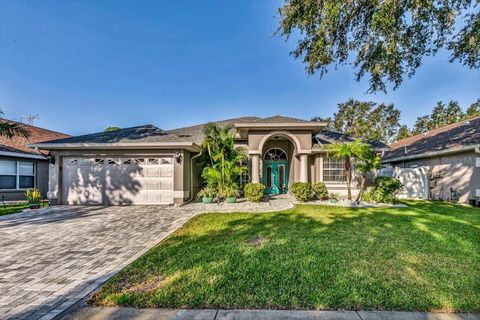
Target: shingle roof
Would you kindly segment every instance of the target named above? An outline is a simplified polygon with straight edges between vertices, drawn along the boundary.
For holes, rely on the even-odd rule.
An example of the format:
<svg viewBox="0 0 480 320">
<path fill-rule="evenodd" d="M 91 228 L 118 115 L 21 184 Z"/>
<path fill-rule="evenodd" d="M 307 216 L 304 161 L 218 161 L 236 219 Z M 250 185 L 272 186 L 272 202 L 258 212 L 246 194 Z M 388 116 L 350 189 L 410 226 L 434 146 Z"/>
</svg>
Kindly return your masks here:
<svg viewBox="0 0 480 320">
<path fill-rule="evenodd" d="M 318 133 L 317 133 L 315 137 L 322 143 L 326 143 L 327 144 L 332 143 L 336 143 L 351 142 L 356 140 L 356 139 L 342 133 L 326 130 L 322 130 Z M 364 142 L 370 144 L 373 148 L 380 149 L 388 149 L 389 147 L 385 144 L 379 141 L 362 139 Z"/>
<path fill-rule="evenodd" d="M 113 143 L 142 142 L 186 142 L 187 140 L 165 131 L 153 125 L 142 125 L 144 126 L 139 126 L 127 128 L 106 132 L 101 132 L 55 140 L 53 141 L 48 141 L 49 144 L 78 143 Z"/>
<path fill-rule="evenodd" d="M 41 154 L 40 152 L 34 149 L 27 146 L 28 144 L 42 142 L 62 138 L 70 137 L 69 135 L 62 133 L 18 122 L 10 120 L 4 119 L 0 120 L 16 124 L 20 126 L 29 131 L 30 135 L 28 139 L 22 136 L 15 136 L 11 139 L 4 137 L 0 137 L 0 151 L 14 152 L 21 153 L 37 155 Z"/>
<path fill-rule="evenodd" d="M 202 143 L 204 137 L 203 130 L 206 124 L 197 125 L 169 130 L 168 132 L 182 138 L 195 143 L 199 145 Z M 262 118 L 256 117 L 251 117 L 243 117 L 224 120 L 214 122 L 220 125 L 232 125 L 235 123 L 254 123 Z"/>
<path fill-rule="evenodd" d="M 277 115 L 275 116 L 264 118 L 260 118 L 252 122 L 263 123 L 307 123 L 312 122 L 307 120 L 289 117 L 279 116 L 281 115 Z"/>
<path fill-rule="evenodd" d="M 452 148 L 463 147 L 480 144 L 480 116 L 455 123 L 420 134 L 400 140 L 390 145 L 392 151 L 387 152 L 382 159 L 383 161 L 391 159 L 409 156 L 421 156 L 424 154 L 432 152 L 443 151 Z M 407 153 L 404 152 L 406 148 Z"/>
</svg>

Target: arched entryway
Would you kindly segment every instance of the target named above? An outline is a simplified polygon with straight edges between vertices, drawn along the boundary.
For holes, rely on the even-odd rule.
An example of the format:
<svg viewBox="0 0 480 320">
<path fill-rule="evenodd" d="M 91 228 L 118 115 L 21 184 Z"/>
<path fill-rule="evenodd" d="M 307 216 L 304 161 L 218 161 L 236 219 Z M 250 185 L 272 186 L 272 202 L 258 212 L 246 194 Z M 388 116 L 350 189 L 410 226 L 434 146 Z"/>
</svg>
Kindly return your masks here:
<svg viewBox="0 0 480 320">
<path fill-rule="evenodd" d="M 262 183 L 264 184 L 265 188 L 265 193 L 272 195 L 280 194 L 284 194 L 288 192 L 289 168 L 288 157 L 286 152 L 282 149 L 277 147 L 274 147 L 269 149 L 264 153 L 263 158 L 263 179 Z"/>
</svg>

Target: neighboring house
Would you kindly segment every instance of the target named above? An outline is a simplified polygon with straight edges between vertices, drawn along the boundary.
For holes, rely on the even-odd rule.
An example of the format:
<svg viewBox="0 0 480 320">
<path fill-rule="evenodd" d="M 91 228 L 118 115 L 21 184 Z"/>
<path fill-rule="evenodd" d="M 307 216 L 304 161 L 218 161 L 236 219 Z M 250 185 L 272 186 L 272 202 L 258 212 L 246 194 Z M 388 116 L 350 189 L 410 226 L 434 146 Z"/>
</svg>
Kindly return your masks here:
<svg viewBox="0 0 480 320">
<path fill-rule="evenodd" d="M 390 145 L 392 150 L 385 153 L 382 159 L 382 163 L 387 166 L 402 168 L 425 168 L 428 175 L 430 198 L 447 200 L 457 198 L 461 202 L 466 202 L 474 196 L 480 196 L 480 117 L 476 117 L 439 128 L 401 140 Z"/>
<path fill-rule="evenodd" d="M 200 125 L 165 131 L 151 125 L 146 125 L 109 132 L 103 132 L 40 143 L 35 143 L 30 146 L 49 151 L 55 158 L 55 163 L 50 168 L 50 185 L 48 195 L 52 203 L 67 204 L 179 204 L 192 199 L 202 184 L 199 160 L 201 155 L 201 144 L 204 138 L 203 131 L 204 125 Z M 243 148 L 248 156 L 248 173 L 242 177 L 241 186 L 248 181 L 265 183 L 267 194 L 286 193 L 294 182 L 325 182 L 331 192 L 345 193 L 345 181 L 342 161 L 329 157 L 322 147 L 326 144 L 336 142 L 345 142 L 353 140 L 341 134 L 325 131 L 325 123 L 278 116 L 268 118 L 246 117 L 216 122 L 220 125 L 233 124 L 236 130 L 236 145 Z M 380 143 L 371 143 L 379 150 L 386 150 L 387 146 Z"/>
<path fill-rule="evenodd" d="M 0 136 L 0 200 L 8 201 L 25 200 L 24 191 L 29 188 L 38 188 L 45 197 L 48 189 L 48 161 L 45 154 L 35 149 L 28 147 L 27 144 L 69 137 L 65 134 L 9 120 L 2 119 L 2 121 L 7 121 L 21 126 L 30 132 L 30 137 L 27 139 L 20 136 L 15 136 L 11 139 Z"/>
</svg>

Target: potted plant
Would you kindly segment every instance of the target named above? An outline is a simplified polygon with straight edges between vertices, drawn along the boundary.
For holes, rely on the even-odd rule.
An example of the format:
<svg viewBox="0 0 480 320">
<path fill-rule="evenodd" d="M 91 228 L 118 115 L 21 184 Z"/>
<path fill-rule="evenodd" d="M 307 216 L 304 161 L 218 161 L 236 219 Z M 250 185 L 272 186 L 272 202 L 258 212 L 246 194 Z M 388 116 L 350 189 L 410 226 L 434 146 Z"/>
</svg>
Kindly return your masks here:
<svg viewBox="0 0 480 320">
<path fill-rule="evenodd" d="M 197 193 L 197 199 L 202 199 L 202 203 L 207 204 L 208 204 L 212 203 L 214 198 L 216 194 L 216 189 L 213 187 L 209 185 L 208 185 L 203 188 Z"/>
<path fill-rule="evenodd" d="M 39 190 L 37 189 L 29 189 L 25 191 L 25 196 L 29 204 L 30 209 L 36 209 L 40 208 L 41 204 L 41 194 Z"/>
<path fill-rule="evenodd" d="M 227 186 L 223 188 L 222 192 L 222 196 L 225 200 L 226 203 L 236 203 L 237 197 L 239 197 L 239 193 L 238 188 L 234 185 L 230 185 L 232 186 Z"/>
</svg>

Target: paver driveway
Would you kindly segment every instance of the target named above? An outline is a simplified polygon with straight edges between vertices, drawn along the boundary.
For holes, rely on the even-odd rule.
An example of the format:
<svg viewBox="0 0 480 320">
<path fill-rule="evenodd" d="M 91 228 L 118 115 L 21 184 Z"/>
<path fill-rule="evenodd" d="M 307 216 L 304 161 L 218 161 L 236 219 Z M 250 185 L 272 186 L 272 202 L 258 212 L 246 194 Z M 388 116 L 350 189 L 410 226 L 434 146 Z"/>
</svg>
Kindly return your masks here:
<svg viewBox="0 0 480 320">
<path fill-rule="evenodd" d="M 72 305 L 179 227 L 199 211 L 154 206 L 131 206 L 129 207 L 60 207 L 48 209 L 41 213 L 23 213 L 0 217 L 0 318 L 39 319 L 51 319 Z"/>
</svg>

